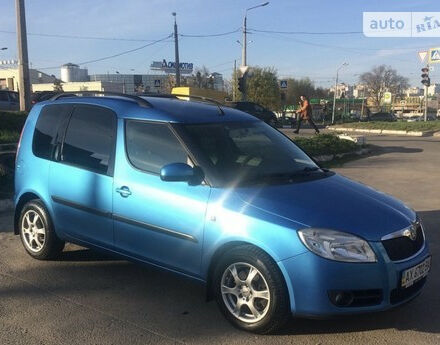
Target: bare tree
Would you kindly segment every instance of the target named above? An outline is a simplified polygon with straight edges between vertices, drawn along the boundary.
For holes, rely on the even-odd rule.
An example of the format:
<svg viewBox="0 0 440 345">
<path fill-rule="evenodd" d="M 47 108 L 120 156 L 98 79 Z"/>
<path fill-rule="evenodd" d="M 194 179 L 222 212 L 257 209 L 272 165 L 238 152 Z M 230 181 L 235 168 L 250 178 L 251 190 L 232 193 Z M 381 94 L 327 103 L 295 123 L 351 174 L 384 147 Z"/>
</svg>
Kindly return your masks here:
<svg viewBox="0 0 440 345">
<path fill-rule="evenodd" d="M 368 90 L 372 99 L 377 107 L 379 106 L 385 92 L 390 92 L 396 95 L 401 95 L 408 86 L 408 79 L 398 74 L 396 70 L 391 68 L 391 66 L 382 65 L 375 67 L 371 71 L 362 74 L 359 79 L 361 83 L 366 84 Z"/>
</svg>

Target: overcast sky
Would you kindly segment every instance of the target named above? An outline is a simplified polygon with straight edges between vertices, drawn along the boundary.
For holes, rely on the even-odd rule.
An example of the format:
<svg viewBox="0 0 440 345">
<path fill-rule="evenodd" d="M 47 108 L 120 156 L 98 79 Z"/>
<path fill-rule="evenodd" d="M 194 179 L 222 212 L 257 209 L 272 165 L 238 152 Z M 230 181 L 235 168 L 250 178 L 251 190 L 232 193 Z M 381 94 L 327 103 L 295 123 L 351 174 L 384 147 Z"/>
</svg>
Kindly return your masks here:
<svg viewBox="0 0 440 345">
<path fill-rule="evenodd" d="M 97 59 L 140 47 L 156 40 L 166 38 L 173 30 L 173 11 L 177 12 L 179 32 L 184 35 L 207 35 L 237 31 L 226 35 L 214 37 L 180 37 L 180 62 L 194 62 L 196 67 L 206 66 L 211 72 L 218 71 L 229 79 L 235 58 L 240 65 L 241 48 L 237 40 L 242 40 L 241 29 L 245 9 L 263 2 L 256 0 L 123 0 L 26 0 L 26 13 L 30 61 L 33 67 L 43 69 L 46 73 L 59 75 L 59 66 L 66 62 L 81 63 Z M 383 63 L 391 65 L 410 79 L 412 84 L 418 85 L 421 65 L 416 52 L 431 47 L 440 46 L 440 38 L 367 38 L 362 33 L 329 35 L 285 34 L 250 31 L 248 38 L 248 65 L 275 66 L 280 77 L 310 77 L 319 86 L 329 86 L 334 80 L 336 68 L 346 61 L 350 65 L 341 71 L 339 80 L 351 83 L 356 81 L 359 74 Z M 256 30 L 323 32 L 362 32 L 362 12 L 367 11 L 440 11 L 440 2 L 436 0 L 278 0 L 271 0 L 269 5 L 248 12 L 248 28 Z M 89 69 L 89 74 L 102 73 L 150 73 L 149 66 L 153 60 L 174 60 L 174 43 L 170 38 L 161 42 L 118 57 L 82 65 Z M 0 47 L 8 47 L 7 51 L 0 51 L 0 60 L 16 58 L 15 15 L 15 0 L 0 0 Z M 49 37 L 44 35 L 111 38 L 119 40 Z M 440 82 L 440 63 L 430 79 Z"/>
</svg>

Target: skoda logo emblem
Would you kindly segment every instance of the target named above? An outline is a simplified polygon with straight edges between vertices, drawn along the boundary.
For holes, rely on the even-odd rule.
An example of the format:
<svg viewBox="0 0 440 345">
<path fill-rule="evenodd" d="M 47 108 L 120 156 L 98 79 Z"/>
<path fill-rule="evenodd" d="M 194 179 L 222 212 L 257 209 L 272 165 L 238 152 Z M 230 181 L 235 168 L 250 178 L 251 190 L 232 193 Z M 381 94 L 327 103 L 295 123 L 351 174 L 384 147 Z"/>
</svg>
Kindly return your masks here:
<svg viewBox="0 0 440 345">
<path fill-rule="evenodd" d="M 413 241 L 415 241 L 417 237 L 417 230 L 416 226 L 412 225 L 411 227 L 406 230 L 405 231 L 403 235 L 409 238 Z"/>
</svg>

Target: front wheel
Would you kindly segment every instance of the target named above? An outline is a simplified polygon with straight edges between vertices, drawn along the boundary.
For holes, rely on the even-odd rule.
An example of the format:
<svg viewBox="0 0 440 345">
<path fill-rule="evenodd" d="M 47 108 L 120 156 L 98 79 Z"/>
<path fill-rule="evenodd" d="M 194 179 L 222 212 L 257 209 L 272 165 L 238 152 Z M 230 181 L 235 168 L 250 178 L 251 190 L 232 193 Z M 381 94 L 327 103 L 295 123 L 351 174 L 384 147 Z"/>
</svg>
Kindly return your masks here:
<svg viewBox="0 0 440 345">
<path fill-rule="evenodd" d="M 272 333 L 282 327 L 289 317 L 289 306 L 288 295 L 283 276 L 274 261 L 264 251 L 249 245 L 243 245 L 232 249 L 224 255 L 217 266 L 214 284 L 216 299 L 221 310 L 229 321 L 238 328 L 262 334 Z"/>
</svg>

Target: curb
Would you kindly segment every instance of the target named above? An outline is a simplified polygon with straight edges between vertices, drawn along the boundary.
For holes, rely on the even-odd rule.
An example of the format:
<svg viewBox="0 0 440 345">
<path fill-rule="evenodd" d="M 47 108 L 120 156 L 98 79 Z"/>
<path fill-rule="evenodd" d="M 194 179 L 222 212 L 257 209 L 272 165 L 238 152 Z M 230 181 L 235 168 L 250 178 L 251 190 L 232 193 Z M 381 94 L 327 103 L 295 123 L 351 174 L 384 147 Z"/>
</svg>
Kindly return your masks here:
<svg viewBox="0 0 440 345">
<path fill-rule="evenodd" d="M 0 212 L 5 212 L 10 211 L 14 209 L 14 204 L 12 199 L 0 199 Z"/>
<path fill-rule="evenodd" d="M 440 132 L 428 131 L 413 131 L 397 130 L 375 129 L 364 129 L 344 127 L 325 127 L 329 130 L 338 131 L 343 131 L 364 133 L 377 134 L 394 135 L 411 136 L 420 137 L 431 136 L 435 135 L 436 136 L 440 136 Z"/>
</svg>

